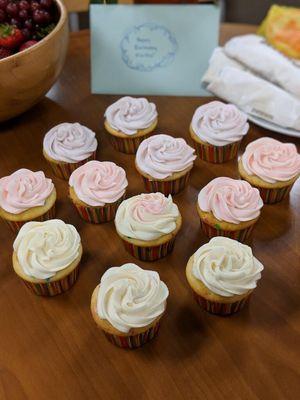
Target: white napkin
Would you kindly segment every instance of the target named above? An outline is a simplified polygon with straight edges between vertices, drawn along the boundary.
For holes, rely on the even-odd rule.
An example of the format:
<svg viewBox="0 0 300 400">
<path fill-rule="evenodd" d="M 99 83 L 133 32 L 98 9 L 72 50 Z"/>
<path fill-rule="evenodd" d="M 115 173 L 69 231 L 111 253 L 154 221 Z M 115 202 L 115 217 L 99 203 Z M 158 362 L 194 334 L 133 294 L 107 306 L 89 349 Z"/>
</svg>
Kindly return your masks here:
<svg viewBox="0 0 300 400">
<path fill-rule="evenodd" d="M 234 37 L 227 42 L 224 47 L 224 52 L 230 57 L 236 60 L 244 65 L 255 73 L 276 84 L 300 99 L 300 68 L 295 63 L 267 44 L 265 40 L 260 36 L 252 34 Z"/>
<path fill-rule="evenodd" d="M 234 104 L 247 113 L 274 123 L 283 127 L 300 130 L 300 101 L 290 94 L 273 84 L 248 72 L 232 66 L 225 66 L 220 70 L 219 74 L 214 76 L 207 87 L 207 89 L 217 96 L 225 100 Z M 210 65 L 210 70 L 216 70 L 216 66 Z"/>
</svg>

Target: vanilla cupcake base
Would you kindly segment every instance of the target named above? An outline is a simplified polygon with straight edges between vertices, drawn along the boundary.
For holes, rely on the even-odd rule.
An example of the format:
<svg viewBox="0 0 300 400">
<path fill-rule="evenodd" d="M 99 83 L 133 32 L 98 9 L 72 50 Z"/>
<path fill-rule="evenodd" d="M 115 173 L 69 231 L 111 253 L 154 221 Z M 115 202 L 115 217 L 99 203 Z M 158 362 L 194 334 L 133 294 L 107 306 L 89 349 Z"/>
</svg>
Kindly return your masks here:
<svg viewBox="0 0 300 400">
<path fill-rule="evenodd" d="M 189 284 L 193 292 L 195 299 L 200 307 L 206 311 L 214 314 L 226 316 L 237 312 L 243 309 L 248 302 L 251 294 L 254 290 L 248 290 L 245 294 L 241 295 L 235 295 L 230 297 L 226 297 L 218 295 L 212 292 L 199 280 L 194 277 L 192 272 L 194 260 L 194 255 L 189 260 L 186 269 L 186 277 Z"/>
<path fill-rule="evenodd" d="M 118 151 L 128 154 L 135 154 L 139 146 L 142 141 L 150 136 L 157 125 L 158 121 L 159 120 L 155 120 L 148 128 L 144 129 L 138 130 L 136 134 L 132 135 L 128 135 L 122 132 L 116 130 L 109 125 L 106 119 L 104 125 L 107 132 L 108 132 L 110 141 L 113 147 Z"/>
<path fill-rule="evenodd" d="M 61 179 L 68 180 L 73 171 L 74 171 L 79 167 L 89 161 L 95 160 L 96 158 L 96 151 L 95 151 L 87 158 L 81 161 L 70 163 L 62 161 L 58 161 L 53 159 L 43 150 L 43 153 L 44 157 L 50 165 L 55 176 Z"/>
<path fill-rule="evenodd" d="M 44 221 L 55 218 L 55 204 L 57 196 L 55 188 L 53 190 L 46 200 L 44 206 L 33 207 L 21 213 L 17 214 L 10 213 L 1 208 L 0 209 L 0 216 L 8 225 L 13 232 L 17 233 L 20 229 L 26 222 L 33 221 Z"/>
<path fill-rule="evenodd" d="M 120 236 L 123 242 L 126 251 L 136 258 L 143 261 L 155 261 L 164 257 L 171 253 L 173 249 L 177 233 L 178 233 L 180 229 L 182 224 L 182 219 L 180 215 L 176 221 L 176 227 L 174 231 L 168 234 L 164 235 L 159 238 L 155 240 L 150 241 L 146 241 L 135 239 L 130 238 L 123 235 L 117 230 L 118 235 Z"/>
<path fill-rule="evenodd" d="M 121 203 L 125 199 L 126 193 L 119 199 L 113 203 L 108 203 L 103 206 L 91 206 L 85 203 L 78 198 L 73 188 L 69 186 L 69 192 L 70 198 L 76 209 L 81 218 L 87 222 L 96 224 L 108 222 L 114 220 L 117 209 Z"/>
<path fill-rule="evenodd" d="M 270 183 L 263 180 L 255 175 L 248 175 L 244 168 L 241 160 L 239 160 L 238 167 L 239 173 L 242 179 L 247 181 L 254 187 L 258 189 L 263 200 L 265 204 L 271 204 L 276 203 L 282 201 L 286 197 L 287 197 L 293 185 L 298 178 L 297 176 L 287 181 L 279 181 L 275 183 Z"/>
<path fill-rule="evenodd" d="M 45 296 L 50 297 L 58 295 L 64 293 L 72 287 L 76 281 L 79 273 L 79 268 L 80 262 L 82 255 L 82 246 L 80 246 L 79 253 L 78 257 L 65 269 L 56 273 L 53 277 L 46 279 L 39 279 L 32 277 L 26 275 L 23 270 L 21 266 L 17 257 L 17 253 L 15 251 L 13 254 L 12 260 L 14 271 L 23 282 L 27 288 L 31 290 L 35 294 L 41 296 Z"/>
<path fill-rule="evenodd" d="M 229 161 L 233 159 L 237 156 L 238 152 L 241 142 L 241 140 L 224 146 L 215 146 L 208 143 L 204 142 L 196 135 L 190 126 L 190 134 L 192 138 L 197 153 L 200 159 L 207 162 L 216 163 L 223 163 Z"/>
<path fill-rule="evenodd" d="M 141 176 L 143 180 L 145 188 L 148 192 L 160 192 L 167 196 L 170 194 L 174 195 L 184 190 L 188 183 L 189 178 L 193 165 L 180 172 L 173 173 L 170 177 L 163 179 L 156 179 L 147 174 L 140 169 L 136 163 L 135 165 L 137 170 Z"/>
<path fill-rule="evenodd" d="M 144 327 L 136 328 L 131 328 L 129 332 L 127 333 L 122 332 L 113 327 L 107 320 L 100 318 L 97 312 L 97 298 L 100 285 L 98 285 L 95 289 L 92 295 L 91 304 L 91 312 L 94 320 L 100 329 L 101 329 L 108 340 L 115 345 L 122 348 L 132 349 L 140 347 L 144 345 L 154 338 L 157 334 L 159 330 L 160 324 L 160 320 L 163 314 L 157 318 L 150 324 Z"/>
<path fill-rule="evenodd" d="M 259 218 L 254 219 L 249 221 L 242 222 L 238 224 L 234 224 L 216 219 L 212 213 L 201 210 L 197 202 L 197 210 L 200 220 L 201 228 L 205 235 L 210 238 L 218 236 L 222 236 L 237 240 L 243 242 L 251 237 L 252 232 L 255 225 Z"/>
</svg>

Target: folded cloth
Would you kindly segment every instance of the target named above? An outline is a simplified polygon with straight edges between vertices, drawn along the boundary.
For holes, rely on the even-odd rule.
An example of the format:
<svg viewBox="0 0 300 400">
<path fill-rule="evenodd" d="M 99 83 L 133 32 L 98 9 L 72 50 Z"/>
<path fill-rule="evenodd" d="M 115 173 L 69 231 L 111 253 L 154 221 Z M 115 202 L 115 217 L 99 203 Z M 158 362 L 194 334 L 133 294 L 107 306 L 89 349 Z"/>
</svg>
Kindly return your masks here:
<svg viewBox="0 0 300 400">
<path fill-rule="evenodd" d="M 293 96 L 277 86 L 261 78 L 241 69 L 229 66 L 225 66 L 213 80 L 208 84 L 207 89 L 217 96 L 236 105 L 245 112 L 254 116 L 259 117 L 283 127 L 300 130 L 300 101 Z"/>
<path fill-rule="evenodd" d="M 238 36 L 231 39 L 225 44 L 224 49 L 226 55 L 236 60 L 244 65 L 255 73 L 276 84 L 300 99 L 300 68 L 292 61 L 266 43 L 265 39 L 260 36 L 251 34 L 251 35 Z"/>
</svg>

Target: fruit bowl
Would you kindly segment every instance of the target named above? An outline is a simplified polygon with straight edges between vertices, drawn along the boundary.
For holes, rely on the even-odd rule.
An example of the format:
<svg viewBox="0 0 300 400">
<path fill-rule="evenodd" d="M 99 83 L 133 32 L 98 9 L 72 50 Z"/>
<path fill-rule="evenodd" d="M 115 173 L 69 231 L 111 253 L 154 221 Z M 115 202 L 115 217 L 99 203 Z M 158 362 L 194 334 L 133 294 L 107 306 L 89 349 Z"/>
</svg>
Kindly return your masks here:
<svg viewBox="0 0 300 400">
<path fill-rule="evenodd" d="M 59 19 L 54 29 L 43 39 L 33 46 L 27 49 L 0 60 L 0 122 L 7 120 L 20 114 L 32 107 L 35 104 L 45 95 L 52 86 L 58 77 L 64 64 L 68 45 L 69 30 L 68 29 L 68 17 L 67 12 L 62 0 L 55 0 L 59 13 Z"/>
</svg>

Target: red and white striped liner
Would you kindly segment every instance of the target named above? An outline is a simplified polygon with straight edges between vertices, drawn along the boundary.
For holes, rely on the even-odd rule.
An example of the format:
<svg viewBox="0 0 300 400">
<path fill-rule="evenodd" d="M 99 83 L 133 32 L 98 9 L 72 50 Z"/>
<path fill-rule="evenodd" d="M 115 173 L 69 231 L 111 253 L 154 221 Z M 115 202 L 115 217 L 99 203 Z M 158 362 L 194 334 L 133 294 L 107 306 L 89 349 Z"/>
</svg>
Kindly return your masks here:
<svg viewBox="0 0 300 400">
<path fill-rule="evenodd" d="M 218 236 L 222 236 L 226 237 L 243 242 L 247 240 L 251 235 L 253 231 L 255 224 L 252 225 L 245 229 L 238 230 L 232 231 L 219 229 L 218 226 L 214 227 L 206 223 L 201 219 L 200 218 L 200 222 L 201 228 L 203 232 L 208 238 L 212 238 Z"/>
<path fill-rule="evenodd" d="M 237 156 L 239 148 L 241 141 L 230 144 L 223 146 L 216 146 L 209 144 L 204 144 L 197 142 L 193 138 L 194 146 L 199 157 L 202 160 L 213 163 L 223 163 L 233 159 Z"/>
<path fill-rule="evenodd" d="M 96 152 L 97 151 L 93 152 L 91 156 L 86 159 L 79 162 L 73 163 L 56 163 L 52 162 L 47 159 L 47 160 L 51 167 L 55 176 L 61 179 L 68 180 L 73 171 L 74 171 L 79 167 L 85 164 L 86 162 L 91 161 L 96 159 Z"/>
<path fill-rule="evenodd" d="M 150 180 L 146 177 L 142 176 L 144 182 L 145 188 L 148 192 L 160 192 L 164 194 L 166 196 L 170 195 L 168 194 L 174 195 L 182 191 L 187 186 L 190 174 L 190 171 L 184 175 L 180 178 L 168 181 L 158 180 Z"/>
<path fill-rule="evenodd" d="M 126 250 L 129 253 L 134 257 L 140 260 L 145 261 L 155 261 L 164 257 L 171 253 L 173 249 L 176 237 L 174 236 L 171 240 L 163 244 L 157 246 L 149 247 L 143 247 L 134 245 L 130 243 L 123 239 L 123 243 Z"/>
<path fill-rule="evenodd" d="M 135 154 L 138 148 L 142 141 L 150 136 L 151 136 L 152 132 L 149 132 L 151 133 L 141 136 L 140 136 L 133 138 L 127 137 L 129 138 L 122 138 L 109 134 L 109 139 L 112 145 L 117 151 L 128 154 Z"/>
<path fill-rule="evenodd" d="M 243 309 L 244 307 L 249 301 L 251 294 L 241 300 L 231 303 L 222 303 L 210 301 L 199 295 L 195 292 L 193 290 L 194 297 L 197 302 L 202 309 L 210 313 L 224 316 L 233 314 Z"/>
</svg>

